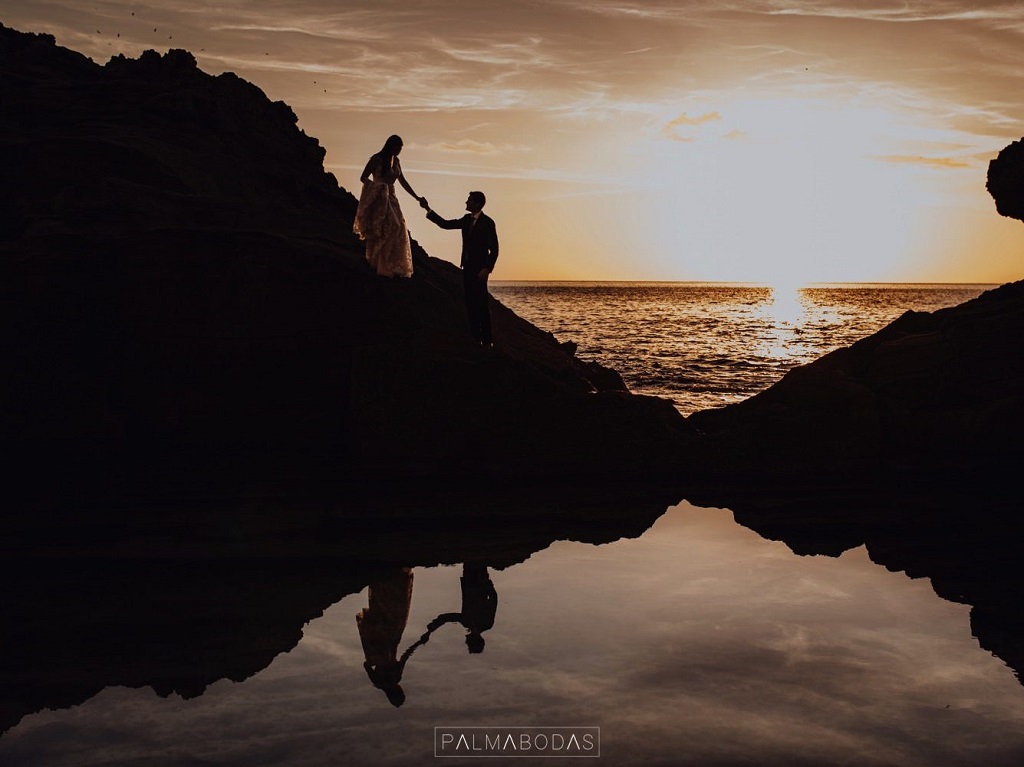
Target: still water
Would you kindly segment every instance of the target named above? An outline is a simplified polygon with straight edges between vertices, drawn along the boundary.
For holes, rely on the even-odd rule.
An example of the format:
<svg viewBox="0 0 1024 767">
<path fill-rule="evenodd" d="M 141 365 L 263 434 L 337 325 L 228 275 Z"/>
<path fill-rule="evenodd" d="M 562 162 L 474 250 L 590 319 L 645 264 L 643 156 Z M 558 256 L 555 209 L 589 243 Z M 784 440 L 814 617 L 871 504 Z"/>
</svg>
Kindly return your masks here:
<svg viewBox="0 0 1024 767">
<path fill-rule="evenodd" d="M 0 763 L 9 767 L 60 765 L 415 765 L 465 762 L 434 758 L 433 729 L 440 726 L 600 726 L 601 758 L 570 763 L 620 765 L 1020 765 L 1024 756 L 1024 689 L 1004 662 L 980 648 L 971 631 L 968 606 L 939 599 L 926 578 L 912 579 L 873 564 L 862 546 L 836 557 L 802 556 L 735 523 L 731 511 L 682 503 L 670 507 L 644 534 L 599 545 L 557 540 L 512 566 L 477 568 L 477 586 L 494 586 L 490 615 L 477 622 L 484 650 L 471 654 L 459 620 L 435 621 L 439 616 L 466 611 L 460 578 L 474 569 L 460 564 L 379 570 L 370 581 L 387 612 L 396 658 L 423 638 L 392 681 L 402 688 L 393 701 L 371 681 L 356 616 L 370 606 L 368 589 L 349 594 L 302 627 L 301 641 L 239 682 L 219 679 L 194 698 L 160 697 L 150 688 L 108 687 L 78 706 L 30 713 L 0 739 Z"/>
</svg>

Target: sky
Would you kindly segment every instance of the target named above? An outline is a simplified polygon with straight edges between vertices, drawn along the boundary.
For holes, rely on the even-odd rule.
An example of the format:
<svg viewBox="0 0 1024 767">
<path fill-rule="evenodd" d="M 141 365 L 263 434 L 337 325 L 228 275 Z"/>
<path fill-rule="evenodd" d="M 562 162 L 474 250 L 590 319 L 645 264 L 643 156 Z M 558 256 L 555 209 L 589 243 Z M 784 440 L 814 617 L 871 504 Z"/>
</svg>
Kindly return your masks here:
<svg viewBox="0 0 1024 767">
<path fill-rule="evenodd" d="M 113 54 L 185 47 L 211 75 L 231 70 L 295 109 L 300 127 L 326 149 L 325 165 L 348 191 L 358 194 L 360 170 L 391 133 L 402 135 L 405 178 L 443 217 L 458 217 L 469 190 L 484 190 L 502 245 L 495 280 L 723 280 L 793 286 L 810 282 L 881 281 L 1001 283 L 1024 274 L 1024 224 L 1000 217 L 984 187 L 988 163 L 1004 146 L 1024 136 L 1024 2 L 849 0 L 478 0 L 351 0 L 178 0 L 1 0 L 0 22 L 23 31 L 50 32 L 60 44 L 103 63 Z M 458 236 L 427 223 L 414 199 L 399 192 L 412 235 L 433 255 L 458 262 Z"/>
</svg>

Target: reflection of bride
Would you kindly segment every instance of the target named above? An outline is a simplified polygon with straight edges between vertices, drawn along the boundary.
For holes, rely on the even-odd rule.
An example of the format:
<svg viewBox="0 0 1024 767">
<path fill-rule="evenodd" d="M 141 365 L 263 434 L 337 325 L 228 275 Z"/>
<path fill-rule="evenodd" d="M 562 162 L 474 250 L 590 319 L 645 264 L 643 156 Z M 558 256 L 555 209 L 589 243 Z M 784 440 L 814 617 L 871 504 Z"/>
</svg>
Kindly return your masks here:
<svg viewBox="0 0 1024 767">
<path fill-rule="evenodd" d="M 384 691 L 391 703 L 397 707 L 405 701 L 405 694 L 400 685 L 402 675 L 407 657 L 397 658 L 398 647 L 408 619 L 412 594 L 413 574 L 410 568 L 396 568 L 371 582 L 368 593 L 368 606 L 355 617 L 365 657 L 364 668 L 374 686 Z"/>
<path fill-rule="evenodd" d="M 381 151 L 371 156 L 360 177 L 363 185 L 355 217 L 354 232 L 366 241 L 366 259 L 378 275 L 393 277 L 411 277 L 413 269 L 410 240 L 405 220 L 399 205 L 394 185 L 397 180 L 421 205 L 426 205 L 426 200 L 415 193 L 404 177 L 398 157 L 403 145 L 402 139 L 395 134 L 388 138 Z"/>
</svg>

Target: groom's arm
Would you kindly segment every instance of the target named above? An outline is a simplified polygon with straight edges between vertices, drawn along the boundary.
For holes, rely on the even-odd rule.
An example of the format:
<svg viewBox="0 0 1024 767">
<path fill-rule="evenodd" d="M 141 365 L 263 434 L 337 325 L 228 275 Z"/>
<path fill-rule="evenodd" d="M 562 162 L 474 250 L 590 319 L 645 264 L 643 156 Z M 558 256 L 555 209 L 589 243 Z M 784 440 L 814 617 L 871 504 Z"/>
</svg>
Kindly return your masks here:
<svg viewBox="0 0 1024 767">
<path fill-rule="evenodd" d="M 442 613 L 428 624 L 428 633 L 432 632 L 444 624 L 454 622 L 460 622 L 462 618 L 462 613 Z"/>
<path fill-rule="evenodd" d="M 427 219 L 444 229 L 461 229 L 462 225 L 462 219 L 447 220 L 441 217 L 432 210 L 428 210 L 426 215 Z"/>
</svg>

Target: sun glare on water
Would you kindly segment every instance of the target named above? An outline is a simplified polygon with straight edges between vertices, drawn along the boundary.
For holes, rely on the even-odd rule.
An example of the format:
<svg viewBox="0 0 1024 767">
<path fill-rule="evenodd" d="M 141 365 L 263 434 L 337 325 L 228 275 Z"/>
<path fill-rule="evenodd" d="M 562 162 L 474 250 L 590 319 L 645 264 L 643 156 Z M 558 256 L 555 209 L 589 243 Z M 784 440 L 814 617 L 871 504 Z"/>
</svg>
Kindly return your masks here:
<svg viewBox="0 0 1024 767">
<path fill-rule="evenodd" d="M 805 308 L 801 292 L 802 285 L 791 283 L 777 283 L 772 286 L 772 297 L 771 302 L 766 308 L 766 312 L 772 317 L 776 324 L 794 326 L 798 324 L 805 315 Z"/>
</svg>

